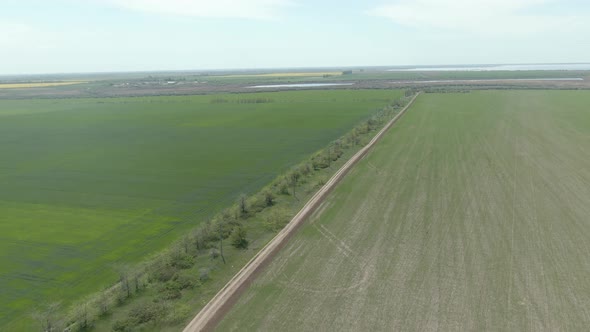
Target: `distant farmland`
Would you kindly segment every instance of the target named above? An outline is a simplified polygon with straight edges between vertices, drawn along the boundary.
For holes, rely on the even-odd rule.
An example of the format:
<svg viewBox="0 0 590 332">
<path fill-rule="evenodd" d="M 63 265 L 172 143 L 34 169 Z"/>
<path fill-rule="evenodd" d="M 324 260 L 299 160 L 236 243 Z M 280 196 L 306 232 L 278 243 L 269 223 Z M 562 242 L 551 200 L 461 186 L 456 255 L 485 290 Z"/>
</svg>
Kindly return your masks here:
<svg viewBox="0 0 590 332">
<path fill-rule="evenodd" d="M 316 213 L 245 293 L 219 326 L 217 330 L 396 331 L 473 331 L 490 330 L 513 331 L 563 330 L 580 331 L 590 326 L 590 159 L 590 93 L 573 91 L 484 91 L 461 94 L 424 94 L 375 148 L 343 181 Z"/>
<path fill-rule="evenodd" d="M 0 100 L 0 267 L 0 329 L 30 330 L 29 314 L 36 305 L 63 300 L 66 305 L 71 300 L 111 284 L 116 278 L 115 265 L 124 262 L 134 262 L 162 248 L 181 234 L 236 200 L 239 195 L 257 190 L 278 174 L 348 131 L 357 123 L 401 95 L 401 91 L 389 90 L 371 91 L 365 90 L 341 91 L 305 91 L 197 96 L 81 99 Z"/>
<path fill-rule="evenodd" d="M 327 71 L 329 72 L 280 72 L 272 73 L 250 74 L 242 74 L 222 75 L 218 77 L 251 77 L 249 78 L 256 77 L 280 77 L 284 78 L 297 77 L 316 77 L 333 76 L 337 76 L 342 75 L 342 72 Z"/>
<path fill-rule="evenodd" d="M 86 83 L 85 82 L 77 81 L 70 81 L 68 82 L 42 82 L 20 83 L 0 83 L 0 89 L 8 89 L 27 88 L 50 87 L 64 86 L 69 85 L 73 85 L 82 83 Z"/>
</svg>

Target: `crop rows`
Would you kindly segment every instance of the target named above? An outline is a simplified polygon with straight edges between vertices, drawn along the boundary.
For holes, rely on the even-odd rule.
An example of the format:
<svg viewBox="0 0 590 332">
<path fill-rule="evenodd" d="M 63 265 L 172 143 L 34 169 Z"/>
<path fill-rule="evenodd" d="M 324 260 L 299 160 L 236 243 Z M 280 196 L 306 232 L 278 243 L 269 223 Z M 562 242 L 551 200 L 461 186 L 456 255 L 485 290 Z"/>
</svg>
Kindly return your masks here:
<svg viewBox="0 0 590 332">
<path fill-rule="evenodd" d="M 341 331 L 412 330 L 426 331 L 495 330 L 511 331 L 540 330 L 585 330 L 590 324 L 590 285 L 588 281 L 590 244 L 590 132 L 589 93 L 578 91 L 484 91 L 459 94 L 424 94 L 366 158 L 361 161 L 246 292 L 218 326 L 219 330 L 255 330 L 278 331 L 301 330 Z"/>
</svg>

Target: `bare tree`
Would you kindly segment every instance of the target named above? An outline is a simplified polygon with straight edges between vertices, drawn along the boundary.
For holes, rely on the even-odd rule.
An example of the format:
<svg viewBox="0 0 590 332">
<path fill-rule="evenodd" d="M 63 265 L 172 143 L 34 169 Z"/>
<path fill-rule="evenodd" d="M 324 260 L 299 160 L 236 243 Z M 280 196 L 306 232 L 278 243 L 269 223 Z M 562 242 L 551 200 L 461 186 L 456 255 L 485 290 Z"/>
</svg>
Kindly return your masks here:
<svg viewBox="0 0 590 332">
<path fill-rule="evenodd" d="M 128 265 L 122 264 L 116 265 L 116 269 L 119 275 L 119 281 L 121 289 L 121 295 L 120 300 L 123 300 L 130 297 L 131 296 L 130 277 L 130 269 Z"/>
<path fill-rule="evenodd" d="M 133 278 L 135 287 L 135 292 L 137 293 L 141 288 L 140 277 L 139 273 L 135 273 Z"/>
<path fill-rule="evenodd" d="M 296 199 L 297 198 L 296 193 L 296 186 L 298 185 L 298 181 L 301 175 L 300 174 L 298 171 L 293 171 L 290 176 L 290 178 L 292 186 L 293 195 Z"/>
<path fill-rule="evenodd" d="M 192 241 L 190 236 L 188 235 L 187 235 L 182 238 L 182 244 L 184 248 L 185 254 L 188 254 L 189 249 Z"/>
<path fill-rule="evenodd" d="M 263 194 L 264 196 L 265 205 L 268 207 L 274 205 L 274 201 L 275 197 L 272 191 L 268 189 L 266 189 Z"/>
<path fill-rule="evenodd" d="M 220 221 L 219 226 L 219 238 L 220 244 L 219 242 L 220 251 L 220 255 L 224 264 L 226 263 L 223 253 L 223 235 L 222 228 L 222 224 Z"/>
<path fill-rule="evenodd" d="M 43 332 L 51 332 L 59 330 L 58 323 L 58 312 L 61 306 L 61 302 L 54 302 L 45 306 L 40 310 L 33 312 L 33 318 L 39 322 L 41 326 Z"/>
<path fill-rule="evenodd" d="M 76 307 L 76 309 L 75 313 L 76 319 L 79 329 L 85 330 L 89 327 L 88 310 L 88 304 L 86 301 L 83 305 Z"/>
<path fill-rule="evenodd" d="M 247 195 L 244 194 L 240 195 L 239 202 L 240 211 L 242 215 L 246 215 L 248 211 L 247 210 L 246 196 Z"/>
<path fill-rule="evenodd" d="M 108 290 L 103 290 L 99 295 L 97 302 L 98 307 L 100 316 L 103 316 L 107 314 L 109 310 L 109 299 Z"/>
</svg>

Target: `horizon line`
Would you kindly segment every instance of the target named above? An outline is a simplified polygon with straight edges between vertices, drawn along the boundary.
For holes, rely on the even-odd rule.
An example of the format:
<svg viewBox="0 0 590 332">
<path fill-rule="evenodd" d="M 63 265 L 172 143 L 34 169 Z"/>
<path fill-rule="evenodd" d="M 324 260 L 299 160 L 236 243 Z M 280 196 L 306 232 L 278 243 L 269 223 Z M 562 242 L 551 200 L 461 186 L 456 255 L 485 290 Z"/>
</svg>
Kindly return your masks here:
<svg viewBox="0 0 590 332">
<path fill-rule="evenodd" d="M 68 72 L 44 72 L 30 73 L 8 74 L 0 74 L 0 78 L 13 77 L 39 76 L 96 75 L 123 74 L 147 74 L 152 73 L 156 74 L 179 73 L 196 73 L 244 71 L 259 71 L 282 70 L 330 69 L 349 69 L 353 68 L 362 69 L 370 68 L 375 69 L 381 68 L 398 69 L 423 68 L 431 68 L 435 67 L 440 68 L 449 67 L 449 68 L 462 66 L 465 67 L 471 67 L 482 66 L 487 67 L 517 65 L 525 66 L 546 65 L 590 65 L 590 62 L 549 62 L 521 63 L 515 62 L 513 63 L 476 63 L 436 64 L 404 65 L 370 65 L 366 66 L 360 65 L 330 66 L 299 66 L 250 68 L 246 67 L 199 69 L 171 69 L 139 70 L 90 71 Z"/>
</svg>

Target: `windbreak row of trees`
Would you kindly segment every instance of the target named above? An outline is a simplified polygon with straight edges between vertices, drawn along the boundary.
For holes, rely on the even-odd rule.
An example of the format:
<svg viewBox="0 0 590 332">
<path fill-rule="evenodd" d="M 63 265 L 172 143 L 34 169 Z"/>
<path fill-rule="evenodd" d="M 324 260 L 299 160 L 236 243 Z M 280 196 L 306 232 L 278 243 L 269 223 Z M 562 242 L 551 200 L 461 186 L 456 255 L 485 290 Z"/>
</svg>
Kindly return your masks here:
<svg viewBox="0 0 590 332">
<path fill-rule="evenodd" d="M 211 280 L 211 266 L 196 266 L 198 258 L 208 258 L 211 263 L 224 264 L 232 258 L 227 256 L 229 245 L 233 251 L 248 249 L 251 239 L 248 232 L 253 222 L 261 222 L 267 234 L 274 234 L 284 227 L 295 213 L 289 207 L 290 201 L 297 200 L 305 194 L 298 192 L 312 179 L 316 179 L 315 189 L 324 184 L 326 178 L 317 176 L 319 172 L 324 172 L 347 153 L 351 153 L 365 144 L 372 138 L 373 132 L 379 129 L 396 114 L 409 100 L 413 92 L 408 92 L 405 97 L 397 100 L 380 110 L 347 133 L 273 181 L 257 193 L 249 195 L 243 194 L 239 196 L 234 204 L 200 225 L 177 241 L 166 250 L 137 266 L 122 265 L 117 267 L 119 278 L 117 283 L 111 287 L 74 306 L 64 316 L 56 303 L 34 313 L 35 318 L 39 321 L 43 331 L 80 331 L 91 330 L 93 325 L 103 317 L 111 315 L 119 307 L 130 304 L 131 308 L 125 316 L 114 321 L 112 327 L 113 331 L 131 331 L 147 324 L 172 324 L 182 322 L 194 312 L 190 307 L 179 305 L 175 301 L 179 300 L 187 290 L 198 288 Z M 132 301 L 147 290 L 156 294 L 151 301 Z"/>
</svg>

